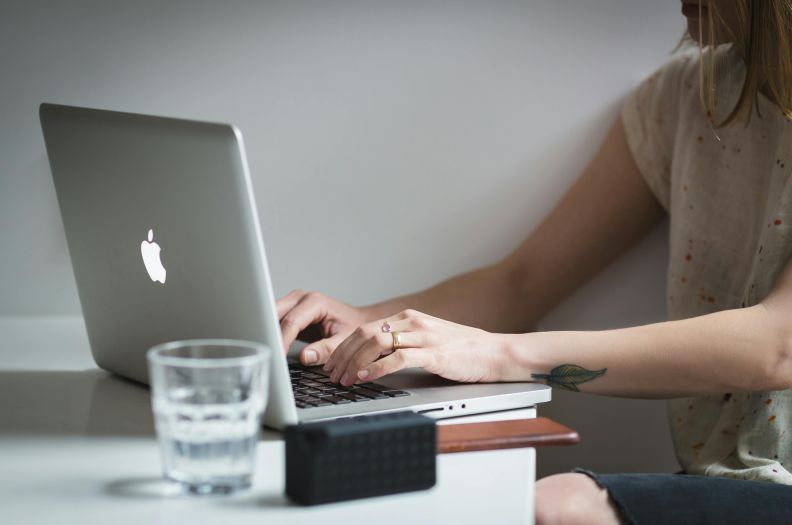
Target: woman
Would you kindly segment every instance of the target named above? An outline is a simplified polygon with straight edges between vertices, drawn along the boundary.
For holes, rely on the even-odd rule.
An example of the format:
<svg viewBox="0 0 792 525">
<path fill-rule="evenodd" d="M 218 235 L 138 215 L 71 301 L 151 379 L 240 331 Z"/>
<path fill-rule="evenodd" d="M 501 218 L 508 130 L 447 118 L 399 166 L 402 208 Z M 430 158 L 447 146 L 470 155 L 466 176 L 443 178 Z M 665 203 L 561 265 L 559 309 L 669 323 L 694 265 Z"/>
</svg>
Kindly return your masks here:
<svg viewBox="0 0 792 525">
<path fill-rule="evenodd" d="M 286 347 L 302 334 L 319 333 L 300 354 L 304 364 L 322 364 L 342 385 L 375 380 L 405 367 L 420 367 L 455 381 L 542 381 L 552 386 L 606 395 L 669 399 L 670 424 L 677 454 L 686 475 L 600 475 L 581 471 L 551 476 L 536 483 L 537 523 L 792 523 L 792 441 L 785 434 L 792 426 L 792 214 L 792 0 L 685 0 L 681 0 L 689 34 L 702 48 L 680 53 L 632 93 L 595 158 L 549 216 L 512 254 L 497 264 L 452 279 L 423 292 L 357 309 L 316 293 L 292 292 L 277 302 Z M 556 304 L 639 239 L 666 214 L 670 215 L 671 252 L 668 273 L 668 322 L 600 332 L 525 332 Z M 401 334 L 398 349 L 382 324 Z"/>
</svg>

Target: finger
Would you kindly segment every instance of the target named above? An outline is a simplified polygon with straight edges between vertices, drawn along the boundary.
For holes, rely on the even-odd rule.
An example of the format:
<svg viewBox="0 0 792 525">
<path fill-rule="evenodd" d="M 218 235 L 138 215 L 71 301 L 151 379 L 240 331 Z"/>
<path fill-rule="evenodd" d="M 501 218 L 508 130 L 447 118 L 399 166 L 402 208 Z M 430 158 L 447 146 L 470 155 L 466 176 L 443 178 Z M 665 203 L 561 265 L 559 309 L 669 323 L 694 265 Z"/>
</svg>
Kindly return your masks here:
<svg viewBox="0 0 792 525">
<path fill-rule="evenodd" d="M 423 368 L 430 367 L 434 358 L 432 352 L 426 348 L 403 348 L 395 351 L 390 355 L 374 362 L 357 372 L 357 378 L 361 381 L 374 381 L 384 376 L 406 368 L 410 368 L 419 367 Z"/>
<path fill-rule="evenodd" d="M 297 289 L 298 290 L 293 290 L 283 297 L 276 301 L 276 308 L 279 321 L 289 311 L 306 295 L 305 291 Z"/>
<path fill-rule="evenodd" d="M 280 322 L 281 330 L 284 347 L 287 352 L 292 343 L 293 344 L 300 332 L 309 326 L 321 321 L 325 315 L 324 310 L 318 300 L 310 300 L 306 294 L 291 310 L 284 315 Z"/>
<path fill-rule="evenodd" d="M 349 355 L 354 352 L 370 338 L 370 330 L 362 326 L 353 332 L 350 336 L 340 343 L 338 347 L 333 352 L 323 369 L 328 372 L 330 377 L 333 382 L 338 382 L 343 370 L 342 366 L 347 360 Z"/>
<path fill-rule="evenodd" d="M 383 341 L 383 349 L 388 353 L 393 350 L 393 339 L 390 333 L 382 332 L 382 328 L 386 320 L 381 320 L 368 323 L 360 327 L 346 340 L 339 346 L 325 365 L 324 370 L 330 372 L 330 376 L 333 381 L 339 381 L 345 371 L 350 358 L 358 349 L 364 345 L 367 340 L 375 336 L 380 337 Z M 400 320 L 388 321 L 391 332 L 398 331 L 406 331 L 411 330 L 414 325 L 413 320 L 402 317 Z"/>
<path fill-rule="evenodd" d="M 392 333 L 397 332 L 401 334 L 402 342 L 402 346 L 405 346 L 403 337 L 407 333 L 417 332 L 424 329 L 424 326 L 417 322 L 417 319 L 405 316 L 403 313 L 399 315 L 399 319 L 389 323 L 391 326 L 391 330 L 389 330 L 389 343 L 381 353 L 382 356 L 392 353 L 395 349 L 393 345 L 393 338 Z"/>
<path fill-rule="evenodd" d="M 349 386 L 358 381 L 358 372 L 372 363 L 381 356 L 393 353 L 392 346 L 393 342 L 390 334 L 384 333 L 378 334 L 367 341 L 350 356 L 343 368 L 336 368 L 339 371 L 340 383 L 345 386 Z M 402 332 L 400 340 L 403 346 L 400 348 L 422 348 L 428 343 L 426 334 L 419 332 Z"/>
<path fill-rule="evenodd" d="M 345 334 L 338 334 L 335 336 L 321 340 L 307 346 L 300 351 L 300 360 L 304 365 L 315 366 L 320 365 L 327 362 L 333 352 L 345 338 Z"/>
</svg>

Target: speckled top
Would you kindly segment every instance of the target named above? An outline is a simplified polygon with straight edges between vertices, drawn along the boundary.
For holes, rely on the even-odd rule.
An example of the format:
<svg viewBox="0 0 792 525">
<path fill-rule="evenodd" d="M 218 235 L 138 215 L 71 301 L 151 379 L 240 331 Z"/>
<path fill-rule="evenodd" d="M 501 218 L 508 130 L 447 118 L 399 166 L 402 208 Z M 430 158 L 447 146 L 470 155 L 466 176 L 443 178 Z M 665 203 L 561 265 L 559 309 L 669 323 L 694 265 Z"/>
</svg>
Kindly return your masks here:
<svg viewBox="0 0 792 525">
<path fill-rule="evenodd" d="M 712 128 L 698 99 L 699 50 L 693 49 L 677 53 L 671 61 L 635 89 L 624 105 L 622 117 L 630 149 L 645 180 L 670 215 L 670 258 L 668 268 L 667 306 L 669 319 L 683 319 L 722 310 L 755 305 L 765 297 L 792 254 L 792 179 L 792 125 L 775 105 L 761 95 L 758 101 L 760 116 L 755 113 L 746 127 L 744 118 L 724 128 Z M 792 390 L 768 392 L 728 393 L 669 401 L 669 421 L 677 456 L 684 469 L 690 473 L 746 479 L 757 479 L 792 485 L 792 437 L 787 433 L 792 426 Z M 734 106 L 742 85 L 745 67 L 734 49 L 721 45 L 716 51 L 720 64 L 718 76 L 718 118 Z"/>
</svg>

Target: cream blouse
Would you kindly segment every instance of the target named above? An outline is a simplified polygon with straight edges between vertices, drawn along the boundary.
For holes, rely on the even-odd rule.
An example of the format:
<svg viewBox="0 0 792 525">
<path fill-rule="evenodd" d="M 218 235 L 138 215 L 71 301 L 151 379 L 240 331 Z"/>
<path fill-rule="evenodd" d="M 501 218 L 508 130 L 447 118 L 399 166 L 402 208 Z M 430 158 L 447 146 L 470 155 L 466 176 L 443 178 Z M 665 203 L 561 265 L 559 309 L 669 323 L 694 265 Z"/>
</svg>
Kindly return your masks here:
<svg viewBox="0 0 792 525">
<path fill-rule="evenodd" d="M 766 296 L 792 254 L 792 124 L 767 98 L 759 97 L 759 117 L 755 112 L 746 127 L 744 119 L 724 128 L 712 128 L 698 100 L 699 50 L 679 52 L 671 61 L 635 89 L 623 107 L 622 118 L 630 148 L 643 177 L 670 216 L 670 258 L 668 266 L 667 310 L 670 319 L 688 318 L 722 310 L 753 306 Z M 728 393 L 668 401 L 669 421 L 677 457 L 687 473 L 746 479 L 757 479 L 792 485 L 792 390 L 766 392 Z M 735 104 L 745 72 L 741 59 L 730 46 L 720 46 L 715 53 L 726 66 L 717 79 L 719 117 Z"/>
</svg>

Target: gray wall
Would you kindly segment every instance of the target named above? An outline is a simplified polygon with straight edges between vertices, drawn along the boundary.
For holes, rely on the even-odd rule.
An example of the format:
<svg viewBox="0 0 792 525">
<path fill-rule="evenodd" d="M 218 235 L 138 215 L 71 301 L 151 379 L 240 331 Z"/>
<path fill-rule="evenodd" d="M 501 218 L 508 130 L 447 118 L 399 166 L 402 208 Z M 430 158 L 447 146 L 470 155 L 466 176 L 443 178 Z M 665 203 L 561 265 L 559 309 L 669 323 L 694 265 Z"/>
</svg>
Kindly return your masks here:
<svg viewBox="0 0 792 525">
<path fill-rule="evenodd" d="M 595 151 L 627 90 L 666 59 L 684 28 L 677 4 L 652 0 L 420 1 L 213 2 L 205 1 L 58 1 L 2 0 L 0 16 L 0 315 L 76 315 L 80 312 L 37 119 L 37 104 L 46 101 L 237 123 L 245 135 L 276 291 L 281 294 L 295 287 L 318 289 L 353 303 L 364 303 L 429 285 L 439 279 L 495 260 L 509 251 L 543 217 Z M 585 443 L 577 448 L 540 452 L 540 472 L 560 471 L 574 464 L 609 470 L 670 470 L 673 464 L 661 403 L 560 395 L 543 413 L 581 429 Z M 665 233 L 662 228 L 549 316 L 544 328 L 604 328 L 658 320 L 664 317 Z"/>
</svg>

